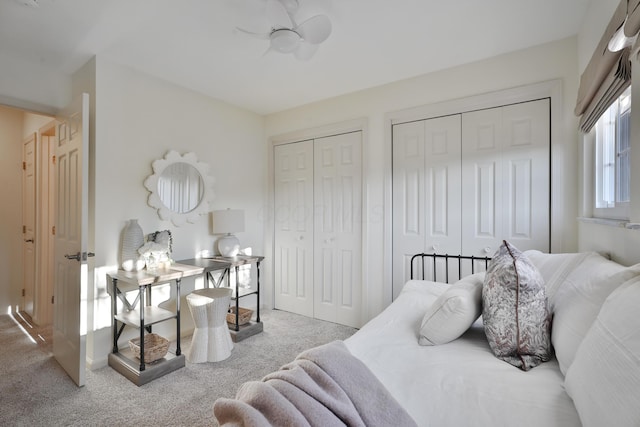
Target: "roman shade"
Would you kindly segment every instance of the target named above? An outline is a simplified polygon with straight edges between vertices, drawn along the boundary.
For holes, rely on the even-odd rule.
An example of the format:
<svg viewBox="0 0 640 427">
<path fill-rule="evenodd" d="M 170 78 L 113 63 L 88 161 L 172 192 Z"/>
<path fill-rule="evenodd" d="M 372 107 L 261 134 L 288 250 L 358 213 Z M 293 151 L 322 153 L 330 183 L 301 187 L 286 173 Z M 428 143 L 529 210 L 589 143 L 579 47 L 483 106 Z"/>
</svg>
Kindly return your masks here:
<svg viewBox="0 0 640 427">
<path fill-rule="evenodd" d="M 609 42 L 618 29 L 624 28 L 625 35 L 634 31 L 631 36 L 635 35 L 640 27 L 640 11 L 638 7 L 640 0 L 622 0 L 618 6 L 587 66 L 581 77 L 575 112 L 576 116 L 581 116 L 580 123 L 580 129 L 584 132 L 588 132 L 608 107 L 631 83 L 631 64 L 630 60 L 631 48 L 627 47 L 614 53 L 608 49 Z M 627 19 L 628 11 L 630 15 Z"/>
</svg>

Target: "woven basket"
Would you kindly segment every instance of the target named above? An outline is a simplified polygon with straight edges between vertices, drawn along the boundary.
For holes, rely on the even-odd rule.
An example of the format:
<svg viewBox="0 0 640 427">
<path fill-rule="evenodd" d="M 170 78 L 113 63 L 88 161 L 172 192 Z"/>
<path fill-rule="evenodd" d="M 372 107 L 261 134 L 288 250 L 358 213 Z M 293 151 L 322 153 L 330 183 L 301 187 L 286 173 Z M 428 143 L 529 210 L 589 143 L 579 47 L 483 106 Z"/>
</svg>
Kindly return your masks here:
<svg viewBox="0 0 640 427">
<path fill-rule="evenodd" d="M 253 312 L 252 310 L 240 307 L 239 308 L 238 325 L 243 325 L 250 322 Z M 226 316 L 227 322 L 235 325 L 236 318 L 235 313 L 235 306 L 231 306 Z"/>
<path fill-rule="evenodd" d="M 165 338 L 154 333 L 151 333 L 144 336 L 144 363 L 150 363 L 162 358 L 166 355 L 169 347 L 169 341 Z M 129 341 L 130 348 L 136 358 L 140 359 L 140 338 L 134 338 Z"/>
</svg>

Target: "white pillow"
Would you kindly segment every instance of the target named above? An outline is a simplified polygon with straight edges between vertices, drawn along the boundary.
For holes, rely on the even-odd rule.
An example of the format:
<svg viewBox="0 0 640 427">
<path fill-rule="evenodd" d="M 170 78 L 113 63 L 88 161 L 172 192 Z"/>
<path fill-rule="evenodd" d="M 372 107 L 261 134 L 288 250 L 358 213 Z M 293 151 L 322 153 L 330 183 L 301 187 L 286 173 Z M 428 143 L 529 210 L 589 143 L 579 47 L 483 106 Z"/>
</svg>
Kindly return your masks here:
<svg viewBox="0 0 640 427">
<path fill-rule="evenodd" d="M 549 310 L 553 312 L 555 305 L 555 297 L 558 290 L 568 275 L 593 253 L 592 252 L 572 253 L 558 253 L 552 254 L 544 253 L 538 250 L 528 250 L 523 252 L 531 262 L 538 270 L 544 279 L 545 285 L 545 292 L 548 300 Z"/>
<path fill-rule="evenodd" d="M 573 400 L 584 427 L 597 426 L 640 426 L 640 339 L 640 280 L 636 277 L 626 282 L 609 296 L 579 348 L 574 361 L 568 370 L 565 382 L 565 388 Z"/>
<path fill-rule="evenodd" d="M 607 259 L 596 253 L 590 253 L 588 257 L 573 271 L 569 274 L 556 293 L 553 314 L 552 341 L 561 372 L 565 375 L 575 356 L 577 349 L 596 317 L 603 303 L 610 293 L 624 282 L 640 274 L 640 265 L 625 267 Z"/>
<path fill-rule="evenodd" d="M 478 319 L 482 311 L 482 289 L 484 278 L 484 271 L 466 277 L 453 284 L 443 293 L 437 299 L 426 311 L 420 328 L 419 345 L 435 345 L 447 343 L 458 338 Z"/>
</svg>

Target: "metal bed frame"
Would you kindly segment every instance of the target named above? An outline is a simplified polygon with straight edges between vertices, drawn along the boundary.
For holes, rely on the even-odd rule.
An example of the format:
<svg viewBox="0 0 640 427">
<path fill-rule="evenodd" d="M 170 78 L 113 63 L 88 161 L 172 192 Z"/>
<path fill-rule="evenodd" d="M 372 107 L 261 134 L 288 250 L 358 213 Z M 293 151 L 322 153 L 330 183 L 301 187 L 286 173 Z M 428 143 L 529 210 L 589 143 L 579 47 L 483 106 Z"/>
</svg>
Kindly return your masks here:
<svg viewBox="0 0 640 427">
<path fill-rule="evenodd" d="M 425 280 L 425 274 L 426 270 L 425 268 L 426 262 L 432 262 L 432 281 L 437 281 L 437 258 L 444 258 L 445 283 L 449 283 L 449 259 L 457 260 L 458 272 L 458 276 L 457 280 L 461 279 L 463 260 L 470 261 L 471 269 L 471 274 L 475 273 L 476 260 L 477 261 L 483 262 L 485 270 L 488 268 L 488 264 L 491 259 L 490 257 L 467 256 L 461 255 L 437 254 L 433 253 L 429 254 L 423 253 L 412 255 L 410 262 L 410 279 Z M 414 264 L 420 265 L 422 274 L 420 278 L 414 276 Z M 432 261 L 426 260 L 426 258 L 432 258 Z"/>
</svg>

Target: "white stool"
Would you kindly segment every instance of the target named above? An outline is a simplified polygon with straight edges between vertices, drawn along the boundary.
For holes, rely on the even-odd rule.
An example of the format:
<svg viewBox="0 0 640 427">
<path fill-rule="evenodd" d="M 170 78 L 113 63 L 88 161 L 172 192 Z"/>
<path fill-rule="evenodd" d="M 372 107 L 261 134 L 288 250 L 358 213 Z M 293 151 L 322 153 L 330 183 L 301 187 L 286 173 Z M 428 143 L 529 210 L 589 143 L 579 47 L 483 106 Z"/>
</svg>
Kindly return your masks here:
<svg viewBox="0 0 640 427">
<path fill-rule="evenodd" d="M 226 321 L 226 317 L 232 292 L 231 288 L 206 288 L 196 290 L 188 295 L 186 299 L 194 321 L 195 327 L 190 347 L 186 353 L 187 360 L 192 363 L 214 362 L 224 360 L 230 356 L 233 344 Z"/>
</svg>

